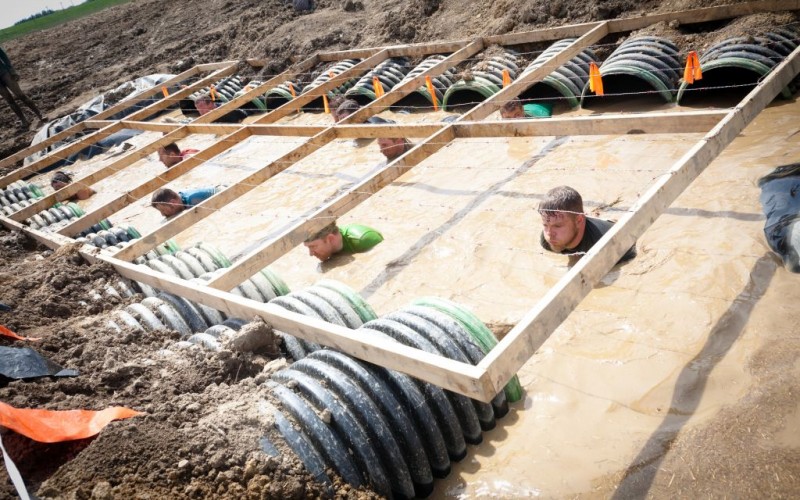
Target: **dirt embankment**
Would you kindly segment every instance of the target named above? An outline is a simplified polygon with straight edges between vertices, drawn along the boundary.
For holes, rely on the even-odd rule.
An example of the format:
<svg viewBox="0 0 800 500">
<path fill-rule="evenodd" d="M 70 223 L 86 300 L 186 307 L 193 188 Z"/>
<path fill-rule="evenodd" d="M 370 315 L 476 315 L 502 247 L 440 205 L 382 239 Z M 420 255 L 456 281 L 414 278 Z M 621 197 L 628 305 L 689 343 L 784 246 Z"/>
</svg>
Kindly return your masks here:
<svg viewBox="0 0 800 500">
<path fill-rule="evenodd" d="M 321 50 L 339 50 L 388 44 L 455 40 L 483 34 L 496 34 L 553 26 L 714 4 L 713 0 L 679 0 L 668 2 L 620 0 L 575 2 L 540 0 L 525 2 L 479 0 L 468 2 L 453 0 L 414 0 L 389 4 L 375 0 L 318 0 L 314 12 L 298 13 L 281 0 L 207 0 L 199 11 L 196 2 L 181 0 L 166 2 L 154 0 L 139 0 L 107 9 L 92 16 L 10 41 L 4 47 L 21 76 L 21 85 L 48 117 L 53 118 L 67 114 L 92 97 L 121 83 L 142 75 L 160 72 L 175 73 L 201 63 L 248 58 L 263 58 L 268 61 L 264 74 L 275 74 L 289 66 L 294 58 L 301 58 Z M 18 129 L 18 119 L 6 104 L 0 105 L 0 159 L 28 146 L 35 131 Z"/>
</svg>

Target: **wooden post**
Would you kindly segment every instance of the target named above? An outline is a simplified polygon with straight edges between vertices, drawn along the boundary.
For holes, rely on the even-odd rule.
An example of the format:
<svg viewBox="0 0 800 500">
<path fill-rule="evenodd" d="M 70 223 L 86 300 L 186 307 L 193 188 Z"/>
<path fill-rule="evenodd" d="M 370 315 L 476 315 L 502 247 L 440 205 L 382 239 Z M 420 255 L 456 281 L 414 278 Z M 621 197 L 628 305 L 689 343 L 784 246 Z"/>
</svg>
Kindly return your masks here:
<svg viewBox="0 0 800 500">
<path fill-rule="evenodd" d="M 452 126 L 447 126 L 397 159 L 388 164 L 381 170 L 352 188 L 345 193 L 316 211 L 313 215 L 302 221 L 295 224 L 281 235 L 268 241 L 237 261 L 229 268 L 209 282 L 208 286 L 222 290 L 230 290 L 305 240 L 308 235 L 319 230 L 326 225 L 334 218 L 350 210 L 393 181 L 426 158 L 443 147 L 456 137 Z"/>
<path fill-rule="evenodd" d="M 262 124 L 273 123 L 282 118 L 298 110 L 310 102 L 320 97 L 330 90 L 334 89 L 350 79 L 361 75 L 387 58 L 389 53 L 387 49 L 378 52 L 331 79 L 323 84 L 307 92 L 302 93 L 295 98 L 280 106 L 254 122 L 256 124 Z"/>
<path fill-rule="evenodd" d="M 191 123 L 197 124 L 210 123 L 224 115 L 230 111 L 238 108 L 263 94 L 268 90 L 288 80 L 295 78 L 299 73 L 303 73 L 312 69 L 319 62 L 319 58 L 316 54 L 295 65 L 278 75 L 261 84 L 242 95 L 228 102 L 206 114 L 196 119 Z"/>
<path fill-rule="evenodd" d="M 68 225 L 59 230 L 59 234 L 70 236 L 74 235 L 90 227 L 94 224 L 142 198 L 196 167 L 233 147 L 250 135 L 248 129 L 242 129 L 222 138 L 207 148 L 183 160 L 177 164 L 127 192 L 119 196 L 115 199 L 75 220 Z"/>
<path fill-rule="evenodd" d="M 487 370 L 493 387 L 499 390 L 535 352 L 620 258 L 668 207 L 779 93 L 800 71 L 800 46 L 779 65 L 737 106 L 663 175 L 586 255 L 566 273 L 482 361 L 479 365 Z"/>
<path fill-rule="evenodd" d="M 608 24 L 604 22 L 599 24 L 559 52 L 548 59 L 538 68 L 517 78 L 512 84 L 506 87 L 463 115 L 459 121 L 471 120 L 476 121 L 484 119 L 493 112 L 498 110 L 507 102 L 515 98 L 536 82 L 540 81 L 559 67 L 574 57 L 585 48 L 598 41 L 608 34 Z"/>
<path fill-rule="evenodd" d="M 450 68 L 481 51 L 484 47 L 482 40 L 478 39 L 454 53 L 413 79 L 394 88 L 389 92 L 360 109 L 356 112 L 342 120 L 339 124 L 351 124 L 364 122 L 370 117 L 387 109 L 393 104 L 415 91 L 425 84 L 425 76 L 436 76 L 440 75 Z"/>
<path fill-rule="evenodd" d="M 117 252 L 114 257 L 130 260 L 144 253 L 218 210 L 251 190 L 271 177 L 289 167 L 294 163 L 311 154 L 328 143 L 336 137 L 333 130 L 329 128 L 310 139 L 302 145 L 283 156 L 273 161 L 244 179 L 209 198 L 193 208 L 184 211 L 167 223 Z"/>
</svg>

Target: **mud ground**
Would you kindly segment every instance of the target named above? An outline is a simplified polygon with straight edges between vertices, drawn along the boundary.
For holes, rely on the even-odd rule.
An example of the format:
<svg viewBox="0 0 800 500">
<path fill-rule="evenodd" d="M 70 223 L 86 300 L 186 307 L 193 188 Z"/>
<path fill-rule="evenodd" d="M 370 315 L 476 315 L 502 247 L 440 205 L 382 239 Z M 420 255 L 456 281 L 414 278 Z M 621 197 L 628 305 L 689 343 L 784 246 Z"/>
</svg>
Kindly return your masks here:
<svg viewBox="0 0 800 500">
<path fill-rule="evenodd" d="M 103 293 L 105 286 L 118 278 L 106 264 L 88 265 L 73 248 L 64 247 L 53 253 L 21 235 L 0 228 L 0 298 L 14 310 L 0 316 L 0 323 L 27 337 L 41 337 L 41 342 L 22 342 L 0 339 L 0 346 L 31 347 L 58 364 L 78 370 L 79 377 L 13 381 L 0 377 L 0 400 L 15 406 L 54 409 L 102 409 L 109 406 L 128 406 L 146 415 L 110 424 L 98 437 L 59 444 L 40 444 L 10 431 L 2 439 L 31 490 L 41 498 L 200 498 L 219 497 L 242 498 L 315 498 L 326 493 L 287 452 L 276 458 L 260 450 L 260 439 L 271 434 L 271 421 L 258 411 L 258 402 L 268 396 L 262 384 L 270 372 L 284 364 L 274 344 L 253 353 L 174 349 L 178 334 L 164 331 L 157 335 L 141 335 L 129 330 L 118 334 L 107 327 L 108 311 L 125 304 Z M 0 470 L 0 498 L 17 498 L 3 466 Z M 335 494 L 344 498 L 370 498 L 375 495 L 352 490 L 347 484 L 336 485 Z M 253 323 L 245 328 L 267 328 L 264 324 Z"/>
</svg>

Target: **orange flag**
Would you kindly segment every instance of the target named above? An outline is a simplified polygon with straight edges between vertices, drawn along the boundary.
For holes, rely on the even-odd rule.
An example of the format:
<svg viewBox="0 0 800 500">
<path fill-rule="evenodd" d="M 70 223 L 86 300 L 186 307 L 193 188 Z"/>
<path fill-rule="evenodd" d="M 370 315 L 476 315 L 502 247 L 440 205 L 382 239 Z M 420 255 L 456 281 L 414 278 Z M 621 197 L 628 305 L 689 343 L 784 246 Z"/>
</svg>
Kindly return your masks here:
<svg viewBox="0 0 800 500">
<path fill-rule="evenodd" d="M 381 98 L 384 94 L 384 90 L 380 81 L 378 77 L 376 76 L 374 77 L 373 78 L 373 88 L 375 92 L 376 97 Z"/>
<path fill-rule="evenodd" d="M 686 83 L 693 84 L 695 80 L 702 80 L 702 72 L 698 55 L 696 51 L 690 51 L 688 54 L 683 78 Z"/>
<path fill-rule="evenodd" d="M 590 63 L 589 81 L 590 91 L 594 92 L 596 95 L 600 96 L 604 95 L 602 79 L 598 66 L 593 62 Z"/>
<path fill-rule="evenodd" d="M 210 95 L 212 102 L 215 101 L 216 101 L 216 92 L 215 87 L 216 86 L 212 85 L 210 87 Z"/>
<path fill-rule="evenodd" d="M 511 84 L 511 79 L 510 74 L 508 69 L 503 69 L 502 72 L 502 76 L 503 88 L 504 88 Z"/>
<path fill-rule="evenodd" d="M 293 99 L 296 98 L 296 93 L 292 82 L 290 81 L 286 81 L 287 85 L 291 93 Z"/>
<path fill-rule="evenodd" d="M 123 407 L 111 407 L 100 411 L 80 410 L 60 410 L 19 409 L 0 401 L 0 425 L 14 431 L 38 442 L 51 443 L 87 438 L 96 435 L 111 421 L 141 415 L 142 413 Z"/>
<path fill-rule="evenodd" d="M 326 94 L 323 94 L 323 101 L 325 114 L 330 114 L 330 111 L 328 99 Z"/>
<path fill-rule="evenodd" d="M 164 98 L 170 97 L 169 96 L 169 92 L 166 86 L 163 86 L 162 89 L 161 88 Z"/>
<path fill-rule="evenodd" d="M 438 111 L 438 102 L 433 84 L 430 75 L 425 77 L 426 86 L 431 96 L 434 111 Z"/>
<path fill-rule="evenodd" d="M 0 335 L 15 340 L 20 340 L 37 341 L 42 339 L 40 338 L 29 338 L 23 337 L 17 334 L 4 326 L 0 325 Z"/>
</svg>

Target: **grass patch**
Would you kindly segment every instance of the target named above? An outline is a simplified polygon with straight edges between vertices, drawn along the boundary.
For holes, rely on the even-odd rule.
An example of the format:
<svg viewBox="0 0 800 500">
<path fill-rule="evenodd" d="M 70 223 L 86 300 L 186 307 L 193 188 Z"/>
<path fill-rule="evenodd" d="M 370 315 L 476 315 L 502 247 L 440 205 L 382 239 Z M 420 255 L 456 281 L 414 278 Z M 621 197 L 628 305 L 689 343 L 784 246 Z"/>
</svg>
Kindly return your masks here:
<svg viewBox="0 0 800 500">
<path fill-rule="evenodd" d="M 16 38 L 29 33 L 46 29 L 73 20 L 87 16 L 104 9 L 112 6 L 129 2 L 131 0 L 90 0 L 78 5 L 59 10 L 47 15 L 16 25 L 0 30 L 0 43 Z"/>
</svg>

